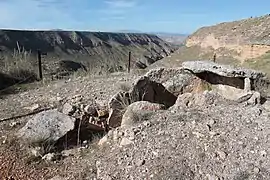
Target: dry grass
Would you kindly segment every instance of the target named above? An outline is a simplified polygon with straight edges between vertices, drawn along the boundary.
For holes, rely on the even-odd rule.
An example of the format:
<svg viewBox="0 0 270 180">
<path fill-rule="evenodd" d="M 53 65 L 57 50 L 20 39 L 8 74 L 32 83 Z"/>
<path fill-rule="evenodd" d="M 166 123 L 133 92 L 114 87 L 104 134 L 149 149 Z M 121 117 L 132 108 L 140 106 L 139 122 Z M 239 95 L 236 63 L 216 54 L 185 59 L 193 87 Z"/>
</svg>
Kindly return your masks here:
<svg viewBox="0 0 270 180">
<path fill-rule="evenodd" d="M 120 83 L 119 86 L 119 90 L 124 92 L 128 92 L 131 88 L 132 87 L 131 84 L 126 82 L 127 83 Z"/>
</svg>

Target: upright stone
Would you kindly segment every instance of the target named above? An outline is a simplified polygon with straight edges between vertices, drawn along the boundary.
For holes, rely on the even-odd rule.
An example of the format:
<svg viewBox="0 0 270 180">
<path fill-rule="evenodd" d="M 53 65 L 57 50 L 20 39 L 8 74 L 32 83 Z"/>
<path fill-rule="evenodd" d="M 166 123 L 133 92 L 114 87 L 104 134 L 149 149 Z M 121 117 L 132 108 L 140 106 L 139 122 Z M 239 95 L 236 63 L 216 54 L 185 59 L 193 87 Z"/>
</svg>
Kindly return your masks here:
<svg viewBox="0 0 270 180">
<path fill-rule="evenodd" d="M 247 92 L 251 91 L 251 82 L 250 78 L 245 78 L 244 81 L 244 90 Z"/>
</svg>

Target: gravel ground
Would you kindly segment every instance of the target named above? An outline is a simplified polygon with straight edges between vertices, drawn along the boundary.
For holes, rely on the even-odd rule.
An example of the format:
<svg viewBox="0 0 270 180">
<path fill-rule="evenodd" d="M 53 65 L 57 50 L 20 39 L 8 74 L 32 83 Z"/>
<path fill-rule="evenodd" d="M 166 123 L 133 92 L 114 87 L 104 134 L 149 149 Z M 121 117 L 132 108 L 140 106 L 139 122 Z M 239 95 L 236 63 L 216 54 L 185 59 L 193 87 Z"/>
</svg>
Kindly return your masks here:
<svg viewBox="0 0 270 180">
<path fill-rule="evenodd" d="M 50 162 L 33 164 L 22 158 L 22 148 L 15 143 L 2 143 L 7 135 L 18 130 L 30 117 L 19 119 L 20 125 L 13 127 L 8 126 L 11 121 L 0 123 L 1 131 L 0 140 L 0 173 L 8 174 L 19 179 L 48 179 L 57 175 L 61 176 L 65 179 L 102 179 L 106 180 L 119 179 L 147 179 L 162 180 L 174 179 L 239 180 L 259 180 L 270 179 L 270 161 L 269 154 L 270 144 L 269 140 L 270 134 L 269 110 L 266 105 L 248 106 L 221 100 L 211 105 L 196 106 L 187 108 L 176 105 L 167 110 L 160 111 L 144 119 L 130 128 L 124 129 L 119 128 L 111 132 L 120 134 L 117 140 L 101 146 L 96 145 L 100 138 L 98 136 L 95 141 L 90 143 L 89 148 L 80 150 L 76 149 L 69 151 L 71 155 L 64 159 L 54 163 Z M 105 77 L 78 77 L 69 81 L 58 81 L 41 87 L 17 94 L 10 95 L 0 101 L 0 114 L 1 118 L 25 112 L 24 108 L 37 103 L 41 106 L 55 105 L 62 99 L 69 98 L 75 95 L 82 94 L 85 101 L 93 99 L 101 103 L 108 101 L 110 97 L 118 91 L 122 84 L 130 84 L 139 76 L 132 74 L 125 74 L 121 73 Z"/>
</svg>

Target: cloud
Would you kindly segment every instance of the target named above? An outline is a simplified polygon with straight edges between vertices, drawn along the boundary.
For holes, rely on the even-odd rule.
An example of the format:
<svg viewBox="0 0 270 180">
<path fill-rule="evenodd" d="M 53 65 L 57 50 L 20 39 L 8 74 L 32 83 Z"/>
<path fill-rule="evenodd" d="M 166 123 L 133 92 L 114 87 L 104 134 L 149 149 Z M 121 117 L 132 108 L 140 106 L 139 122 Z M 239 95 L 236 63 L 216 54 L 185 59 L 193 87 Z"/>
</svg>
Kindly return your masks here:
<svg viewBox="0 0 270 180">
<path fill-rule="evenodd" d="M 109 21 L 118 21 L 126 19 L 129 14 L 135 11 L 138 7 L 138 1 L 140 0 L 103 0 L 103 3 L 104 7 L 98 10 L 98 13 L 101 14 L 100 19 L 100 20 L 104 21 L 108 20 Z"/>
<path fill-rule="evenodd" d="M 108 8 L 117 9 L 128 8 L 132 8 L 136 6 L 137 4 L 137 2 L 133 0 L 106 0 L 105 3 L 106 4 L 110 7 Z"/>
<path fill-rule="evenodd" d="M 122 20 L 124 17 L 124 16 L 133 10 L 135 10 L 136 9 L 138 5 L 138 1 L 136 0 L 105 0 L 103 2 L 105 6 L 104 8 L 99 10 L 99 13 L 103 14 L 103 19 L 118 19 L 120 18 L 116 18 L 120 16 Z"/>
<path fill-rule="evenodd" d="M 65 5 L 72 0 L 65 0 L 67 1 L 59 0 L 23 0 L 25 1 L 19 0 L 0 0 L 0 28 L 7 28 L 30 29 L 40 29 L 57 28 L 53 27 L 64 19 L 70 19 L 72 18 L 68 12 L 64 10 L 66 7 Z"/>
</svg>

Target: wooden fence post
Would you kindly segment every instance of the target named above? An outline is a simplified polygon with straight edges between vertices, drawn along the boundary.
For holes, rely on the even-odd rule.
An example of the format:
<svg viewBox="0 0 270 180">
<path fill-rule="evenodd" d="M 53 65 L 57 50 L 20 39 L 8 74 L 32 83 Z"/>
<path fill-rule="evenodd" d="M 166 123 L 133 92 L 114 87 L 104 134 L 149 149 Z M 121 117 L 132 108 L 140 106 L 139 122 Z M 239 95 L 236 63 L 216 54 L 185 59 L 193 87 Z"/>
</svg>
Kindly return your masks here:
<svg viewBox="0 0 270 180">
<path fill-rule="evenodd" d="M 216 52 L 213 57 L 213 61 L 216 62 Z"/>
<path fill-rule="evenodd" d="M 38 64 L 39 76 L 39 80 L 42 80 L 43 79 L 42 70 L 41 57 L 41 51 L 39 50 L 37 51 L 38 55 L 37 54 L 38 58 L 37 56 L 38 60 Z"/>
<path fill-rule="evenodd" d="M 129 58 L 128 62 L 129 60 L 128 65 L 128 73 L 130 73 L 131 59 L 131 52 L 129 52 Z"/>
<path fill-rule="evenodd" d="M 38 64 L 39 78 L 39 80 L 42 80 L 43 79 L 42 64 L 42 60 L 41 62 L 42 56 L 43 55 L 47 55 L 47 53 L 44 53 L 40 51 L 42 50 L 37 50 L 37 54 Z"/>
</svg>

